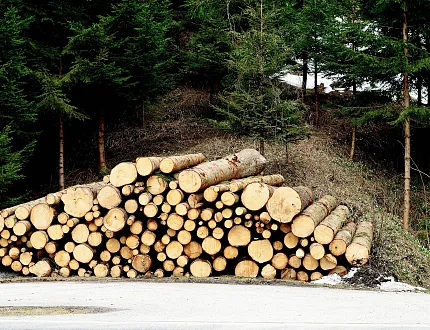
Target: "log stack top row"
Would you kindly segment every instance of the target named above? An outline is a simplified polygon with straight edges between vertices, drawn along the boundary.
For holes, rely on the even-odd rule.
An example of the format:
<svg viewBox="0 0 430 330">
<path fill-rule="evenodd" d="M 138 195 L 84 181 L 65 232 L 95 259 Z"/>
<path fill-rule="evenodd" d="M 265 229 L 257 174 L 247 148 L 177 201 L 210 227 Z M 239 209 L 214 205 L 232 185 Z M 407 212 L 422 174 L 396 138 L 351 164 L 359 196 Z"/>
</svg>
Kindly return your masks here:
<svg viewBox="0 0 430 330">
<path fill-rule="evenodd" d="M 123 276 L 134 277 L 141 273 L 147 276 L 190 275 L 199 277 L 228 274 L 243 276 L 307 280 L 314 280 L 330 272 L 345 273 L 349 265 L 361 266 L 368 261 L 374 228 L 370 222 L 355 223 L 349 220 L 349 208 L 338 204 L 334 196 L 326 195 L 314 202 L 312 190 L 304 186 L 294 187 L 283 186 L 285 180 L 280 174 L 261 175 L 267 160 L 255 149 L 246 149 L 237 153 L 208 163 L 203 153 L 168 157 L 140 157 L 134 162 L 119 163 L 102 182 L 72 187 L 33 201 L 2 210 L 0 214 L 0 257 L 3 265 L 25 275 L 32 273 L 38 276 L 69 276 L 75 274 L 82 276 Z"/>
</svg>

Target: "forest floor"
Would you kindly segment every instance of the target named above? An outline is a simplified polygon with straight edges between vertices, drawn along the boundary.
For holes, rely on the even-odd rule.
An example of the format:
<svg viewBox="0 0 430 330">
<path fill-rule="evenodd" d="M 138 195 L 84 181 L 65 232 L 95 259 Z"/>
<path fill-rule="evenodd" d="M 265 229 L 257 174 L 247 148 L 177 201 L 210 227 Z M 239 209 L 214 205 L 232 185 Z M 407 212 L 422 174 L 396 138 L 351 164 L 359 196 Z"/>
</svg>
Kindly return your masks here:
<svg viewBox="0 0 430 330">
<path fill-rule="evenodd" d="M 346 144 L 339 143 L 338 128 L 330 126 L 330 129 L 314 129 L 310 137 L 288 146 L 288 158 L 284 145 L 266 142 L 265 153 L 268 163 L 265 173 L 269 174 L 280 173 L 285 177 L 287 184 L 292 186 L 305 185 L 312 188 L 316 199 L 327 193 L 336 196 L 339 202 L 348 205 L 353 213 L 353 218 L 371 220 L 375 226 L 375 233 L 372 254 L 369 264 L 361 270 L 362 285 L 385 274 L 392 274 L 400 280 L 411 284 L 430 288 L 430 252 L 422 247 L 413 236 L 401 229 L 401 219 L 397 216 L 402 202 L 402 190 L 401 178 L 386 167 L 348 161 Z M 108 166 L 111 168 L 119 162 L 132 160 L 139 156 L 158 156 L 202 152 L 210 160 L 225 156 L 245 148 L 258 148 L 257 142 L 229 133 L 218 131 L 203 119 L 209 110 L 206 91 L 185 89 L 174 90 L 165 102 L 152 109 L 148 116 L 145 127 L 131 127 L 124 124 L 108 128 L 106 139 L 106 151 Z M 95 181 L 99 179 L 93 171 L 88 169 L 76 169 L 66 178 L 69 185 Z"/>
</svg>

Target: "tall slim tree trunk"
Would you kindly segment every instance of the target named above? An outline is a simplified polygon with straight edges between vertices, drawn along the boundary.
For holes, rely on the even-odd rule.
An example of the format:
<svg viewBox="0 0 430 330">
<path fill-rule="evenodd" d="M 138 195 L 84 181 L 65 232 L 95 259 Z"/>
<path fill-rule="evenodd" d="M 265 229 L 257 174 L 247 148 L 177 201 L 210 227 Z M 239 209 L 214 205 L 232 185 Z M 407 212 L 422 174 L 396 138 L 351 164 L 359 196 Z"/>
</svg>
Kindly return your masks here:
<svg viewBox="0 0 430 330">
<path fill-rule="evenodd" d="M 308 56 L 307 52 L 304 52 L 302 60 L 303 60 L 302 75 L 302 102 L 305 103 L 307 90 L 307 85 L 308 67 Z"/>
<path fill-rule="evenodd" d="M 410 163 L 411 145 L 410 141 L 411 135 L 410 121 L 410 117 L 407 117 L 404 124 L 405 151 L 404 158 L 404 165 L 405 169 L 404 178 L 404 203 L 403 224 L 403 228 L 408 231 L 409 228 L 410 204 L 410 188 L 411 174 Z M 403 3 L 403 27 L 402 31 L 404 44 L 404 49 L 405 65 L 408 61 L 408 50 L 406 44 L 408 39 L 407 20 L 407 1 L 405 0 Z M 408 77 L 408 73 L 405 68 L 404 76 L 403 91 L 404 106 L 407 110 L 410 101 L 409 96 Z"/>
<path fill-rule="evenodd" d="M 314 67 L 315 65 L 314 72 L 314 82 L 315 100 L 315 126 L 318 127 L 319 119 L 319 98 L 318 83 L 318 79 L 317 75 L 318 73 L 317 66 L 317 62 L 315 58 L 314 61 Z"/>
<path fill-rule="evenodd" d="M 264 75 L 263 68 L 263 0 L 260 0 L 260 39 L 258 55 L 258 62 L 259 68 L 258 66 L 259 76 L 259 95 L 258 95 L 261 108 L 263 107 L 263 91 L 262 87 L 263 81 L 263 73 Z M 260 153 L 264 156 L 265 151 L 264 138 L 264 132 L 262 137 L 260 134 L 259 145 Z"/>
<path fill-rule="evenodd" d="M 356 132 L 357 128 L 353 123 L 352 128 L 352 132 L 351 137 L 352 137 L 351 141 L 351 145 L 350 152 L 349 160 L 352 161 L 354 160 L 356 145 Z M 352 90 L 353 96 L 354 99 L 356 94 L 357 85 L 354 78 L 352 85 L 353 91 Z"/>
<path fill-rule="evenodd" d="M 59 180 L 59 190 L 64 190 L 65 188 L 64 167 L 64 134 L 63 117 L 61 112 L 59 112 L 59 164 L 58 168 Z M 62 60 L 60 57 L 60 61 L 59 78 L 63 77 L 62 76 L 63 66 Z"/>
<path fill-rule="evenodd" d="M 59 190 L 63 190 L 65 189 L 64 170 L 64 131 L 62 114 L 60 112 L 59 117 L 59 173 Z"/>
<path fill-rule="evenodd" d="M 97 140 L 98 152 L 98 168 L 99 172 L 103 172 L 107 169 L 106 165 L 105 154 L 105 121 L 104 110 L 100 111 L 99 119 L 98 136 Z"/>
</svg>

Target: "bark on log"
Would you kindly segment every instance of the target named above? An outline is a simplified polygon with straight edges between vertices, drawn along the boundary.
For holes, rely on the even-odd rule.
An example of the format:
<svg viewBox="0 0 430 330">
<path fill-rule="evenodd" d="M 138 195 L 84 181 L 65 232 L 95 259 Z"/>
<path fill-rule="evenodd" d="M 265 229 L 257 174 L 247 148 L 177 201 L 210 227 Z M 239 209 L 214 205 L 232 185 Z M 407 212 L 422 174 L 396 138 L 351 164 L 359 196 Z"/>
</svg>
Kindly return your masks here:
<svg viewBox="0 0 430 330">
<path fill-rule="evenodd" d="M 329 248 L 330 252 L 335 256 L 339 256 L 345 254 L 347 247 L 349 246 L 356 231 L 357 226 L 355 222 L 351 221 L 350 221 L 341 228 L 336 234 L 332 242 L 330 243 Z"/>
<path fill-rule="evenodd" d="M 312 234 L 317 226 L 321 223 L 336 206 L 336 200 L 333 196 L 325 195 L 320 199 L 316 202 L 307 207 L 302 213 L 295 217 L 292 223 L 292 230 L 295 235 L 303 238 L 308 236 Z"/>
<path fill-rule="evenodd" d="M 340 205 L 332 212 L 315 228 L 314 235 L 316 241 L 321 244 L 329 244 L 333 240 L 334 236 L 341 227 L 346 220 L 349 214 L 349 208 L 343 205 Z"/>
<path fill-rule="evenodd" d="M 368 261 L 373 239 L 373 227 L 372 223 L 367 221 L 363 221 L 357 225 L 357 228 L 351 244 L 347 247 L 345 255 L 349 263 L 354 266 L 361 266 L 367 263 Z"/>
<path fill-rule="evenodd" d="M 252 183 L 264 183 L 271 186 L 279 186 L 283 184 L 285 180 L 283 176 L 279 174 L 274 174 L 276 175 L 256 176 L 241 179 L 233 180 L 230 184 L 229 188 L 231 192 L 237 192 L 244 189 L 246 186 Z"/>
<path fill-rule="evenodd" d="M 267 203 L 270 198 L 275 192 L 276 188 L 263 183 L 252 183 L 248 185 L 243 191 L 241 195 L 241 201 L 244 206 L 249 210 L 254 211 L 261 210 Z"/>
<path fill-rule="evenodd" d="M 266 160 L 259 152 L 253 149 L 246 149 L 237 153 L 215 161 L 204 163 L 180 173 L 178 179 L 181 189 L 188 193 L 194 193 L 207 187 L 228 180 L 253 175 L 260 173 L 265 168 Z"/>
<path fill-rule="evenodd" d="M 181 170 L 189 168 L 189 167 L 197 165 L 205 161 L 206 157 L 201 153 L 197 154 L 192 154 L 180 156 L 174 156 L 163 158 L 159 166 L 161 172 L 166 173 L 170 173 L 177 172 Z"/>
<path fill-rule="evenodd" d="M 229 190 L 230 184 L 228 183 L 219 183 L 221 184 L 213 185 L 212 185 L 206 188 L 203 193 L 204 199 L 209 202 L 215 202 L 217 199 L 219 195 L 219 193 L 221 193 Z"/>
<path fill-rule="evenodd" d="M 298 214 L 305 208 L 312 203 L 312 190 L 306 187 L 301 186 L 293 188 L 287 187 L 281 187 L 275 190 L 273 194 L 269 200 L 266 207 L 270 215 L 273 219 L 282 223 L 287 223 L 291 222 L 294 217 Z"/>
</svg>

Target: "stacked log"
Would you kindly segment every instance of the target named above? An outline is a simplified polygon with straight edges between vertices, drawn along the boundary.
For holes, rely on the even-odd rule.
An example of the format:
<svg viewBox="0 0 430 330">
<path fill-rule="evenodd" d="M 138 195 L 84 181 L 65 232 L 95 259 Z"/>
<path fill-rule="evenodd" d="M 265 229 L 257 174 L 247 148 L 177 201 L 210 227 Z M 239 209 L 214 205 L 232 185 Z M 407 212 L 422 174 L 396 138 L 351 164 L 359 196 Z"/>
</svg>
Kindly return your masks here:
<svg viewBox="0 0 430 330">
<path fill-rule="evenodd" d="M 100 183 L 72 187 L 36 200 L 0 211 L 0 261 L 3 266 L 23 275 L 49 276 L 53 277 L 62 276 L 130 277 L 143 276 L 147 277 L 184 276 L 204 277 L 226 275 L 305 281 L 314 280 L 333 272 L 344 274 L 350 265 L 359 266 L 368 261 L 372 242 L 373 228 L 370 222 L 355 223 L 348 220 L 350 210 L 344 205 L 338 205 L 334 197 L 327 195 L 313 203 L 313 193 L 308 187 L 278 187 L 285 183 L 281 175 L 260 175 L 267 161 L 255 150 L 245 149 L 233 155 L 206 163 L 204 154 L 197 154 L 167 157 L 140 157 L 134 162 L 119 163 Z"/>
</svg>

